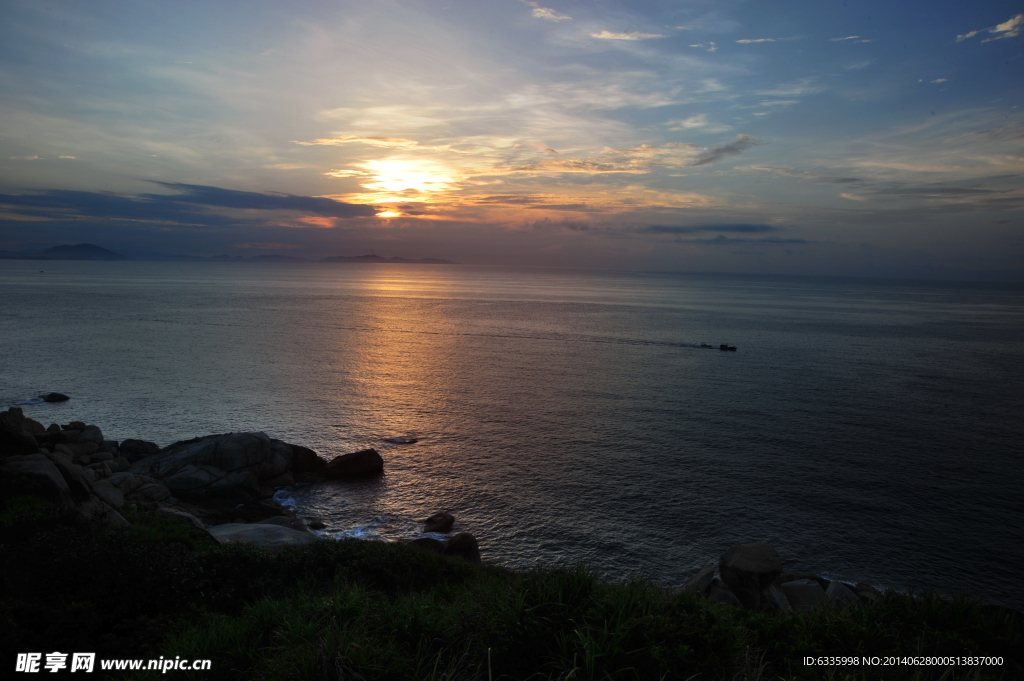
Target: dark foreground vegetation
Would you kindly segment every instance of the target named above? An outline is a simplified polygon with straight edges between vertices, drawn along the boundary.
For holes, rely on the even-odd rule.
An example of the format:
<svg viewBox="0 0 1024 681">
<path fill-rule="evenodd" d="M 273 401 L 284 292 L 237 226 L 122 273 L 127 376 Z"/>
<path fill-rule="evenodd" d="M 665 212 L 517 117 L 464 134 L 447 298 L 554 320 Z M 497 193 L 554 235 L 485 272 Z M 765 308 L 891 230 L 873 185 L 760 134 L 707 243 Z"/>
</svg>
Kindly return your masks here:
<svg viewBox="0 0 1024 681">
<path fill-rule="evenodd" d="M 687 593 L 671 593 L 644 581 L 609 582 L 583 567 L 516 572 L 459 561 L 409 547 L 361 541 L 323 542 L 274 554 L 241 545 L 219 545 L 189 524 L 158 516 L 132 515 L 130 529 L 112 530 L 89 525 L 73 513 L 61 512 L 34 497 L 8 495 L 0 512 L 0 639 L 7 678 L 18 652 L 97 652 L 97 659 L 175 657 L 212 659 L 211 671 L 121 672 L 121 678 L 269 679 L 702 679 L 935 679 L 1024 679 L 1022 626 L 1015 612 L 958 599 L 888 594 L 875 603 L 838 610 L 826 607 L 791 617 L 733 609 Z M 804 657 L 909 657 L 1001 656 L 1002 666 L 804 666 Z M 104 677 L 98 666 L 90 678 Z"/>
</svg>

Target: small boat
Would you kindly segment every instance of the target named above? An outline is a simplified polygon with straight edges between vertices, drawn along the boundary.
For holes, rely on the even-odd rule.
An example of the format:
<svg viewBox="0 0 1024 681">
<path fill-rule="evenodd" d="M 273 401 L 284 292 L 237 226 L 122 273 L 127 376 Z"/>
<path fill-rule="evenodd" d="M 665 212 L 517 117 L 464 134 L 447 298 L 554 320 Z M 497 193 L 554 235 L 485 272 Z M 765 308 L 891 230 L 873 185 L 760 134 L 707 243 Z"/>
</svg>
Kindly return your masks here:
<svg viewBox="0 0 1024 681">
<path fill-rule="evenodd" d="M 737 350 L 736 346 L 731 346 L 727 344 L 721 344 L 718 348 L 722 351 L 735 351 Z"/>
</svg>

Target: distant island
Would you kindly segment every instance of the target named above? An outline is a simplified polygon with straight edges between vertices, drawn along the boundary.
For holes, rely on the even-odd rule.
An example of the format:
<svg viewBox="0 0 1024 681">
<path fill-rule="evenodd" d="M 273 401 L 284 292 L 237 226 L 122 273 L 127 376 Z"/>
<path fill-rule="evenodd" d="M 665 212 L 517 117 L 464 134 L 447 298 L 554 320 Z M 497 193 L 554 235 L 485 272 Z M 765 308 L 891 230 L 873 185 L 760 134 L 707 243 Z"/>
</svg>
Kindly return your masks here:
<svg viewBox="0 0 1024 681">
<path fill-rule="evenodd" d="M 0 259 L 39 260 L 80 260 L 103 261 L 138 260 L 228 261 L 285 262 L 314 262 L 308 258 L 277 254 L 259 255 L 248 258 L 224 254 L 206 257 L 168 254 L 150 254 L 145 257 L 132 258 L 90 243 L 83 243 L 75 245 L 60 245 L 38 252 L 22 252 L 0 251 Z M 435 258 L 412 259 L 399 257 L 385 258 L 372 254 L 352 257 L 346 256 L 339 256 L 323 258 L 315 262 L 350 263 L 436 264 L 448 265 L 457 263 L 447 260 Z"/>
</svg>

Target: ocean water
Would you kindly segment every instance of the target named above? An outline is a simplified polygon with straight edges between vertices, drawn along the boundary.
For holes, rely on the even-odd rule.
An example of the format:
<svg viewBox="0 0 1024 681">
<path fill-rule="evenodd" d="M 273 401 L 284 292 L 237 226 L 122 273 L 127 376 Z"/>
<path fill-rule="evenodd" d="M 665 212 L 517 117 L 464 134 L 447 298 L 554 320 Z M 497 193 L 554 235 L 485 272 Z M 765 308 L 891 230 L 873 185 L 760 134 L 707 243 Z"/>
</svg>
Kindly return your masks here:
<svg viewBox="0 0 1024 681">
<path fill-rule="evenodd" d="M 962 589 L 1024 607 L 1024 287 L 800 278 L 635 274 L 439 266 L 260 263 L 28 262 L 0 260 L 0 406 L 6 407 L 52 390 L 72 395 L 66 404 L 24 404 L 26 414 L 45 423 L 96 422 L 111 439 L 142 438 L 165 444 L 202 434 L 255 430 L 314 449 L 326 457 L 374 446 L 385 459 L 385 476 L 373 481 L 295 486 L 278 495 L 305 517 L 318 517 L 329 525 L 323 535 L 400 541 L 418 536 L 417 520 L 444 509 L 478 538 L 485 561 L 517 568 L 582 561 L 615 578 L 643 575 L 675 587 L 737 542 L 768 541 L 778 549 L 787 567 L 898 588 Z M 738 352 L 720 352 L 718 343 L 736 344 Z M 415 445 L 389 441 L 417 437 Z"/>
</svg>

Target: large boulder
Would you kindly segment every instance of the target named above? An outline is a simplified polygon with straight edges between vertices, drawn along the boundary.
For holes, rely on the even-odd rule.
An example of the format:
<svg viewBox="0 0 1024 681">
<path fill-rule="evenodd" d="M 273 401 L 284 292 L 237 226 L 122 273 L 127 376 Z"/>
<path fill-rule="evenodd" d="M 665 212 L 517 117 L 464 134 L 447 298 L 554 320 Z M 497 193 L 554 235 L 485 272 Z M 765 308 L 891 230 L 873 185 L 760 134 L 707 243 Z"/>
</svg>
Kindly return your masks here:
<svg viewBox="0 0 1024 681">
<path fill-rule="evenodd" d="M 848 586 L 837 580 L 833 580 L 825 592 L 825 601 L 830 605 L 841 608 L 847 606 L 856 605 L 860 602 L 857 594 Z"/>
<path fill-rule="evenodd" d="M 270 524 L 249 524 L 230 523 L 206 528 L 208 532 L 220 543 L 242 543 L 255 545 L 271 550 L 277 550 L 290 546 L 301 546 L 317 541 L 317 537 L 310 532 L 302 532 L 286 527 Z"/>
<path fill-rule="evenodd" d="M 70 399 L 67 395 L 55 392 L 51 392 L 46 394 L 38 396 L 46 402 L 60 402 L 67 401 Z"/>
<path fill-rule="evenodd" d="M 477 541 L 473 535 L 464 531 L 453 536 L 447 543 L 445 550 L 445 555 L 451 557 L 457 557 L 472 563 L 481 564 L 479 548 Z"/>
<path fill-rule="evenodd" d="M 124 504 L 124 494 L 122 490 L 109 482 L 109 480 L 100 480 L 93 484 L 94 495 L 114 508 L 121 508 Z"/>
<path fill-rule="evenodd" d="M 38 425 L 44 433 L 45 427 L 25 417 L 21 408 L 11 407 L 7 412 L 0 412 L 0 456 L 20 455 L 33 453 L 38 449 L 39 443 L 34 433 L 35 429 L 29 422 Z"/>
<path fill-rule="evenodd" d="M 787 600 L 794 610 L 810 610 L 821 605 L 825 602 L 825 592 L 815 579 L 802 579 L 781 584 L 780 589 L 785 595 Z"/>
<path fill-rule="evenodd" d="M 132 525 L 112 507 L 104 501 L 95 496 L 93 496 L 77 505 L 77 511 L 88 520 L 101 523 L 113 528 L 128 528 Z"/>
<path fill-rule="evenodd" d="M 709 600 L 725 604 L 731 607 L 741 608 L 742 604 L 726 583 L 718 578 L 714 578 L 707 590 L 706 595 Z"/>
<path fill-rule="evenodd" d="M 165 504 L 162 504 L 173 497 L 170 490 L 160 482 L 144 475 L 138 475 L 128 472 L 119 472 L 109 476 L 108 481 L 123 492 L 126 503 L 135 504 L 137 508 L 146 509 L 154 509 Z"/>
<path fill-rule="evenodd" d="M 275 525 L 288 528 L 302 532 L 309 532 L 308 528 L 302 520 L 296 517 L 284 516 L 277 516 L 258 521 L 257 524 Z"/>
<path fill-rule="evenodd" d="M 70 488 L 57 466 L 41 453 L 8 457 L 0 470 L 0 474 L 9 480 L 13 479 L 17 481 L 17 488 L 24 493 L 44 499 L 64 509 L 71 509 L 75 506 Z"/>
<path fill-rule="evenodd" d="M 172 444 L 155 455 L 139 460 L 131 466 L 130 472 L 162 480 L 176 494 L 194 497 L 206 497 L 219 495 L 242 496 L 259 493 L 261 481 L 275 479 L 290 470 L 292 459 L 291 447 L 280 441 L 270 439 L 264 432 L 213 435 Z"/>
<path fill-rule="evenodd" d="M 331 460 L 322 470 L 322 477 L 326 479 L 337 479 L 366 477 L 381 473 L 383 469 L 383 460 L 377 451 L 371 448 L 348 454 L 338 456 Z"/>
<path fill-rule="evenodd" d="M 120 454 L 132 463 L 156 454 L 160 452 L 160 447 L 155 443 L 147 441 L 135 439 L 128 439 L 120 443 L 118 450 Z"/>
<path fill-rule="evenodd" d="M 721 557 L 719 563 L 719 571 L 721 578 L 730 588 L 733 593 L 746 608 L 755 609 L 760 606 L 761 594 L 782 572 L 781 558 L 775 549 L 765 542 L 760 542 L 735 546 L 726 551 Z"/>
<path fill-rule="evenodd" d="M 320 473 L 328 463 L 315 452 L 308 448 L 292 444 L 288 445 L 292 453 L 292 473 Z"/>
<path fill-rule="evenodd" d="M 67 484 L 69 488 L 71 495 L 75 502 L 85 501 L 93 492 L 91 480 L 82 467 L 74 464 L 72 458 L 60 452 L 45 453 L 46 458 L 50 460 L 59 471 Z"/>
<path fill-rule="evenodd" d="M 455 520 L 454 516 L 444 512 L 438 512 L 425 519 L 423 533 L 446 533 L 450 531 L 453 525 Z"/>
<path fill-rule="evenodd" d="M 715 567 L 713 563 L 704 566 L 698 574 L 693 577 L 684 584 L 683 590 L 695 594 L 704 594 L 711 584 L 714 577 Z"/>
</svg>

